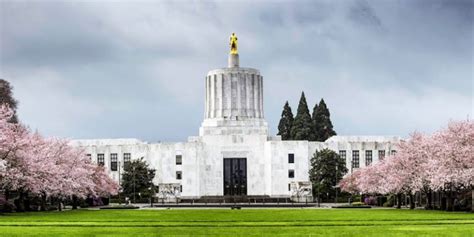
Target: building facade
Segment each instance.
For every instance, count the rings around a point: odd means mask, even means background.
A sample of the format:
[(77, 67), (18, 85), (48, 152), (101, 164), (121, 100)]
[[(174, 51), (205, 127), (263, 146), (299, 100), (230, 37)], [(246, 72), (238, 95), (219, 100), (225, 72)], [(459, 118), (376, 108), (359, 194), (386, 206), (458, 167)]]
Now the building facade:
[(294, 141), (282, 141), (279, 136), (269, 136), (267, 123), (264, 118), (263, 103), (263, 77), (257, 69), (240, 67), (236, 48), (229, 56), (228, 67), (209, 71), (205, 78), (206, 92), (204, 118), (198, 136), (189, 137), (187, 142), (167, 143), (149, 143), (134, 139), (108, 139), (74, 140), (70, 142), (75, 146), (82, 147), (93, 161), (104, 166), (112, 178), (119, 182), (124, 163), (134, 159), (144, 158), (156, 172), (154, 183), (163, 191), (167, 187), (174, 187), (173, 193), (181, 198), (198, 198), (208, 196), (244, 195), (251, 196), (286, 197), (306, 196), (311, 198), (311, 186), (308, 175), (310, 160), (315, 151), (328, 148), (337, 152), (345, 159), (349, 171), (369, 165), (393, 153), (400, 137), (350, 136), (334, 136), (324, 142)]

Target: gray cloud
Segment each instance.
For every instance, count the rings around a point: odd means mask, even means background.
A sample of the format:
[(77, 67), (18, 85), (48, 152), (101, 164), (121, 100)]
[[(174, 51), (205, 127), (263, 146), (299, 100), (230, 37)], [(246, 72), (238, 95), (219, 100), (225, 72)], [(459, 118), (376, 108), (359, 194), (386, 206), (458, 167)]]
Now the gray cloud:
[(20, 101), (19, 111), (21, 119), (32, 127), (48, 135), (79, 138), (135, 137), (151, 141), (183, 141), (190, 135), (196, 135), (203, 117), (204, 101), (204, 77), (208, 70), (226, 66), (228, 35), (234, 31), (239, 35), (241, 66), (259, 68), (264, 75), (265, 85), (265, 112), (272, 132), (276, 134), (276, 128), (283, 104), (288, 98), (295, 111), (301, 90), (305, 90), (311, 108), (323, 96), (330, 108), (336, 130), (341, 134), (405, 135), (414, 130), (430, 132), (442, 126), (451, 119), (463, 119), (473, 115), (473, 1), (354, 1), (306, 1), (183, 2), (43, 2), (17, 2), (1, 1), (0, 8), (0, 76), (10, 81), (15, 87), (15, 95)]

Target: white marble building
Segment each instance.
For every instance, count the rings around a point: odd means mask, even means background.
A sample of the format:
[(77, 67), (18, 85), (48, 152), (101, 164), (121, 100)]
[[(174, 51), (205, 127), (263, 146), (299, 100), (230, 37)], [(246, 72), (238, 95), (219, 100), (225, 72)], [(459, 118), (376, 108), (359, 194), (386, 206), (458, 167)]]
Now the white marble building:
[(347, 168), (351, 172), (351, 162), (354, 168), (363, 167), (392, 153), (400, 139), (395, 137), (355, 136), (335, 136), (324, 142), (294, 141), (282, 141), (279, 136), (270, 136), (263, 112), (263, 77), (257, 69), (239, 67), (239, 54), (229, 54), (228, 68), (212, 70), (205, 76), (206, 92), (204, 118), (198, 136), (189, 137), (187, 142), (169, 143), (149, 143), (134, 139), (109, 139), (73, 140), (71, 144), (84, 148), (92, 160), (105, 166), (111, 176), (118, 181), (123, 169), (123, 164), (131, 159), (143, 158), (156, 170), (155, 185), (171, 185), (178, 188), (181, 198), (197, 198), (205, 196), (239, 195), (281, 197), (296, 196), (298, 187), (307, 186), (309, 179), (308, 174), (310, 159), (316, 150), (327, 148), (334, 150), (346, 159)]

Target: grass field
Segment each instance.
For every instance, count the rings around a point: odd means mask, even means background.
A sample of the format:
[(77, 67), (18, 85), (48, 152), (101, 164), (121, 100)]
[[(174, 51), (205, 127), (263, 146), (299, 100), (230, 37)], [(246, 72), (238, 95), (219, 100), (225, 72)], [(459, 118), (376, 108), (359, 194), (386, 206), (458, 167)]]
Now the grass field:
[(362, 210), (346, 209), (244, 209), (240, 210), (220, 209), (171, 209), (169, 210), (81, 210), (57, 212), (19, 213), (0, 215), (0, 236), (140, 236), (152, 236), (163, 235), (186, 236), (210, 235), (217, 236), (349, 236), (474, 236), (474, 213), (453, 213), (437, 211), (383, 209)]

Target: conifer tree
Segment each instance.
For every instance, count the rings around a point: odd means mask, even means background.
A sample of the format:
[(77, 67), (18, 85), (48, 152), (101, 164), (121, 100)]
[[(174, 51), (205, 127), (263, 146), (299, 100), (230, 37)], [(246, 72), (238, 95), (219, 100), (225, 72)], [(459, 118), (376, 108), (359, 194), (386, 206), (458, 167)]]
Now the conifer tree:
[(297, 111), (297, 114), (293, 122), (293, 125), (291, 131), (291, 136), (293, 140), (309, 140), (312, 133), (312, 122), (310, 114), (308, 108), (304, 92), (302, 92)]
[(324, 141), (331, 137), (332, 136), (336, 135), (336, 133), (333, 129), (333, 127), (332, 123), (330, 119), (330, 113), (325, 102), (322, 98), (317, 109), (316, 115), (314, 119), (316, 136), (317, 136), (316, 140), (319, 141)]
[(12, 88), (9, 82), (3, 79), (0, 79), (0, 105), (5, 104), (7, 104), (9, 108), (13, 111), (13, 115), (9, 122), (16, 123), (18, 122), (16, 112), (17, 105), (17, 101), (13, 98)]
[(318, 104), (316, 103), (313, 108), (312, 117), (311, 116), (312, 122), (312, 128), (311, 126), (312, 132), (310, 137), (310, 141), (317, 141), (317, 137), (316, 124), (315, 120), (316, 118), (318, 106)]
[(294, 117), (290, 106), (289, 105), (287, 100), (282, 111), (282, 112), (280, 121), (278, 127), (279, 132), (277, 134), (281, 136), (282, 140), (290, 140), (292, 139), (291, 132), (291, 128), (293, 124)]

